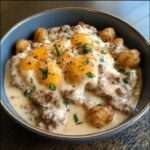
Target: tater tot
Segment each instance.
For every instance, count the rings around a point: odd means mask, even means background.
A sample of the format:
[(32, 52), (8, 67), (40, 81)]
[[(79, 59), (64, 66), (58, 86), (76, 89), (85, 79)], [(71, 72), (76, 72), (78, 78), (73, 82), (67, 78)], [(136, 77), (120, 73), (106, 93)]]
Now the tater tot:
[(104, 126), (113, 120), (114, 112), (111, 106), (97, 106), (89, 110), (88, 115), (88, 119), (89, 123), (97, 128), (100, 128)]
[(48, 38), (48, 33), (46, 29), (44, 28), (39, 28), (35, 31), (34, 40), (34, 41), (38, 42), (42, 42), (46, 39)]
[(140, 55), (139, 51), (135, 49), (130, 49), (132, 50), (125, 50), (122, 52), (120, 52), (117, 58), (117, 64), (120, 66), (129, 68), (133, 68), (137, 66), (138, 66), (138, 65), (140, 61)]
[(124, 45), (124, 41), (123, 38), (116, 38), (113, 40), (113, 44), (116, 46), (123, 46)]
[(29, 46), (30, 48), (31, 42), (28, 40), (21, 39), (23, 40), (18, 40), (16, 43), (16, 53), (19, 53), (25, 51)]
[(99, 32), (99, 34), (103, 41), (106, 42), (112, 41), (116, 36), (115, 30), (111, 27), (108, 27)]

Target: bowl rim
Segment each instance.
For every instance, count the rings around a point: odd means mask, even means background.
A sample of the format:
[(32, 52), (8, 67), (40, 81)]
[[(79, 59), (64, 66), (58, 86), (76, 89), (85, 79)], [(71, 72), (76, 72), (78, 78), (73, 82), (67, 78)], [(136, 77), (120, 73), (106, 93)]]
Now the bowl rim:
[[(89, 134), (81, 135), (65, 135), (52, 132), (47, 132), (41, 129), (37, 128), (36, 128), (23, 120), (22, 120), (19, 118), (7, 108), (2, 100), (1, 101), (0, 99), (1, 105), (8, 114), (16, 121), (24, 127), (33, 132), (49, 138), (52, 138), (57, 140), (70, 141), (85, 141), (95, 139), (100, 139), (104, 138), (109, 137), (127, 128), (140, 119), (150, 108), (150, 103), (149, 103), (136, 115), (130, 119), (123, 123), (111, 129), (105, 130), (107, 131), (102, 131)], [(1, 40), (1, 44), (0, 45), (2, 46), (4, 41), (6, 40), (10, 33), (23, 24), (33, 19), (51, 12), (55, 13), (56, 12), (66, 11), (68, 10), (83, 11), (88, 12), (93, 14), (94, 13), (104, 15), (108, 17), (112, 18), (120, 22), (121, 22), (127, 26), (133, 31), (143, 40), (144, 44), (146, 44), (147, 47), (150, 47), (150, 45), (148, 41), (136, 30), (128, 23), (127, 23), (119, 18), (111, 14), (102, 12), (94, 9), (89, 8), (77, 7), (60, 7), (58, 8), (54, 8), (39, 12), (32, 15), (23, 19), (17, 23), (13, 25), (13, 27), (8, 30), (4, 35)], [(2, 86), (4, 89), (3, 85)]]

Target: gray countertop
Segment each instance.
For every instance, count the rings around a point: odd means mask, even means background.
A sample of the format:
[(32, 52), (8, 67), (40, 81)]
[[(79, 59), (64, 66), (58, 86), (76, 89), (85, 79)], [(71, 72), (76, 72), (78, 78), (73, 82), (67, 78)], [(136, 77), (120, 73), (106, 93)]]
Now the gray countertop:
[[(64, 143), (57, 143), (54, 141), (40, 137), (30, 132), (16, 124), (12, 119), (8, 117), (6, 113), (0, 108), (0, 149), (3, 150), (63, 150), (150, 150), (150, 111), (146, 114), (135, 124), (131, 127), (119, 134), (112, 138), (107, 140), (94, 142), (90, 144), (69, 145)], [(49, 2), (44, 0), (42, 1), (35, 1), (29, 2), (25, 1), (19, 2), (21, 1), (15, 1), (11, 2), (7, 1), (1, 1), (1, 37), (5, 33), (17, 22), (25, 18), (26, 17), (43, 10), (51, 8), (66, 6), (76, 6), (89, 7), (113, 14), (119, 17), (128, 22), (132, 25), (139, 31), (149, 40), (149, 11), (147, 2), (143, 3), (142, 1), (135, 2), (133, 3), (125, 1), (119, 2), (121, 1), (109, 2), (91, 2), (87, 1), (83, 2), (66, 2), (68, 1), (62, 2), (63, 1), (57, 2)]]

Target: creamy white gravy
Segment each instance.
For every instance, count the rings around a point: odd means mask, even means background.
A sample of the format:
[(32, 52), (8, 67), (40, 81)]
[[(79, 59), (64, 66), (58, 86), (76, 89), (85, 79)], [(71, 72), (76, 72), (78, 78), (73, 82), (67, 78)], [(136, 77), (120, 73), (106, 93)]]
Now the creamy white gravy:
[[(115, 111), (115, 114), (112, 122), (105, 126), (100, 129), (95, 128), (88, 123), (87, 124), (86, 117), (86, 111), (83, 107), (79, 106), (76, 106), (71, 104), (70, 106), (70, 110), (71, 111), (67, 112), (67, 123), (63, 126), (58, 128), (53, 131), (54, 132), (67, 135), (80, 135), (92, 133), (102, 131), (109, 129), (110, 129), (116, 126), (127, 119), (128, 117), (129, 116), (118, 111)], [(29, 99), (26, 98), (19, 89), (11, 85), (11, 81), (10, 74), (8, 67), (8, 63), (6, 67), (5, 80), (5, 84), (6, 94), (11, 103), (14, 108), (23, 119), (29, 123), (33, 125), (35, 125), (35, 121), (33, 115), (31, 115), (30, 111), (29, 111), (32, 104)], [(77, 115), (82, 123), (82, 124), (77, 125), (74, 121), (73, 115), (76, 114), (78, 114)], [(95, 99), (95, 97), (92, 98)], [(137, 103), (137, 102), (138, 101), (134, 102)]]

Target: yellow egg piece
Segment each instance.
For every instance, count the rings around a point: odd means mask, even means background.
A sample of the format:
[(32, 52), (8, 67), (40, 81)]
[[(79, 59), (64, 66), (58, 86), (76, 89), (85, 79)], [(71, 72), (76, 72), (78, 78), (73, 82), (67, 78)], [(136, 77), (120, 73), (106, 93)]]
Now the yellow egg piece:
[(38, 63), (37, 60), (30, 56), (29, 56), (25, 58), (20, 61), (19, 65), (19, 69), (21, 72), (24, 71), (31, 70), (37, 68)]
[(75, 33), (72, 37), (71, 41), (73, 45), (73, 46), (79, 50), (80, 50), (81, 53), (89, 53), (87, 52), (91, 51), (92, 45), (92, 41), (89, 36), (89, 35), (82, 33)]
[(72, 56), (68, 53), (67, 52), (62, 55), (63, 56), (58, 57), (57, 62), (58, 63), (60, 67), (64, 68), (66, 64), (67, 64), (72, 60)]
[(64, 71), (64, 75), (66, 80), (67, 81), (72, 84), (77, 84), (81, 82), (86, 76), (87, 73), (91, 73), (91, 75), (94, 71), (93, 62), (92, 62), (94, 58), (90, 55), (79, 55), (81, 56), (76, 56), (73, 58), (72, 59), (65, 67)]
[(43, 47), (41, 47), (33, 49), (31, 53), (30, 52), (30, 56), (31, 56), (36, 59), (40, 61), (47, 60), (48, 56), (48, 52), (47, 48)]
[(62, 78), (61, 71), (57, 64), (56, 63), (52, 61), (48, 61), (47, 63), (40, 63), (39, 67), (37, 71), (37, 78), (39, 81), (41, 83), (48, 87), (49, 85), (53, 85), (57, 87), (60, 86)]

